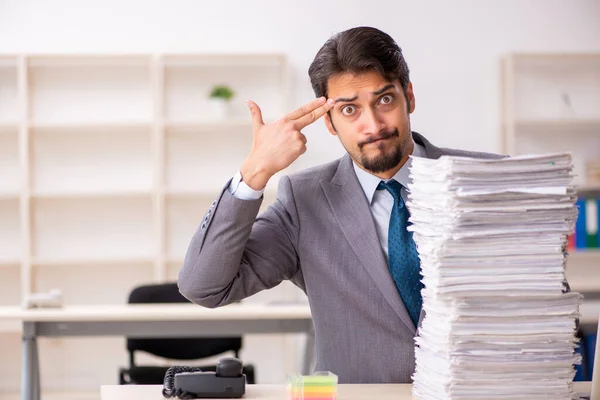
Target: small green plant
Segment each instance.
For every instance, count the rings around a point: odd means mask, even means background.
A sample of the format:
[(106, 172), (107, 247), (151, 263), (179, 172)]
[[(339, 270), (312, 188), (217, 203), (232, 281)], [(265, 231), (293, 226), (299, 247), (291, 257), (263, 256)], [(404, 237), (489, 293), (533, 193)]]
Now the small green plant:
[(214, 87), (213, 88), (210, 94), (210, 98), (221, 98), (227, 101), (228, 101), (233, 97), (235, 93), (234, 92), (229, 86), (225, 85), (218, 85)]

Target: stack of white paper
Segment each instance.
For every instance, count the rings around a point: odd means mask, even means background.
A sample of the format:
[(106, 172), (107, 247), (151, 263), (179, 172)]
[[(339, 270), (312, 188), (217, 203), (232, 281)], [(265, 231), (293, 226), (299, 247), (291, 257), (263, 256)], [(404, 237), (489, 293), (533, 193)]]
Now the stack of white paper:
[(565, 291), (564, 278), (566, 237), (573, 229), (577, 214), (576, 193), (572, 185), (572, 162), (570, 154), (549, 154), (540, 156), (526, 156), (496, 160), (486, 160), (444, 156), (440, 159), (412, 158), (408, 200), (412, 232), (420, 255), (424, 287), (422, 292), (425, 315), (416, 340), (413, 396), (419, 399), (570, 399), (574, 396), (572, 385), (575, 372), (574, 365), (581, 362), (576, 352), (575, 322), (581, 301), (580, 294)]

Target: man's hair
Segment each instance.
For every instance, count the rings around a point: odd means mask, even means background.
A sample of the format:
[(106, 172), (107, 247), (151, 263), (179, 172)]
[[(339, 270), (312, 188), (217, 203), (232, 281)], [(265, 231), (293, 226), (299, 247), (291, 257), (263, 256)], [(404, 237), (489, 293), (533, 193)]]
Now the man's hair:
[(376, 71), (387, 80), (392, 81), (398, 79), (405, 94), (409, 83), (409, 70), (401, 49), (391, 36), (375, 28), (369, 27), (357, 27), (336, 34), (326, 41), (316, 55), (308, 70), (309, 75), (316, 97), (328, 96), (328, 79), (337, 75), (347, 72), (358, 74), (370, 71)]

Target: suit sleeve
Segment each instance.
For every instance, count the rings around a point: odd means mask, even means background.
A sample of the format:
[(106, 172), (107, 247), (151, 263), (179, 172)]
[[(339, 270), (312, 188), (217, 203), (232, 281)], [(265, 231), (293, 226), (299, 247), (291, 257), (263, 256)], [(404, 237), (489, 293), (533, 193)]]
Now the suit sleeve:
[(229, 183), (225, 186), (218, 200), (213, 203), (191, 240), (179, 275), (178, 284), (181, 294), (191, 301), (206, 307), (214, 308), (241, 300), (263, 290), (275, 287), (284, 280), (291, 279), (300, 271), (297, 250), (299, 224), (295, 203), (289, 178), (284, 176), (280, 181), (277, 198), (264, 213), (257, 217), (262, 200), (242, 200), (232, 195), (228, 189)]

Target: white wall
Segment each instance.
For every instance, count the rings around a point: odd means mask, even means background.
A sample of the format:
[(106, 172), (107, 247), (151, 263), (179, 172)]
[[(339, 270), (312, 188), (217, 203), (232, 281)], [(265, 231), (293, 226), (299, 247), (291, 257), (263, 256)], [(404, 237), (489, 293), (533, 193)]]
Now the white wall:
[[(511, 51), (600, 51), (600, 0), (532, 0), (376, 1), (342, 0), (306, 0), (293, 2), (278, 0), (247, 0), (195, 1), (189, 0), (153, 1), (149, 0), (131, 1), (117, 0), (87, 1), (0, 1), (0, 53), (152, 52), (283, 52), (289, 55), (293, 69), (292, 105), (300, 104), (313, 98), (306, 71), (316, 51), (332, 33), (359, 25), (373, 25), (390, 33), (402, 47), (412, 72), (417, 104), (416, 112), (413, 116), (413, 129), (422, 133), (438, 145), (475, 150), (500, 151), (499, 56)], [(306, 165), (324, 162), (342, 154), (343, 149), (320, 122), (306, 130), (309, 138), (309, 150), (299, 162)], [(269, 367), (264, 359), (258, 367), (262, 383), (281, 379), (281, 360)], [(260, 358), (263, 349), (252, 352)]]
[[(275, 51), (289, 54), (295, 75), (293, 104), (300, 104), (313, 97), (306, 71), (317, 50), (332, 33), (358, 25), (373, 25), (390, 33), (403, 49), (412, 72), (412, 78), (416, 93), (417, 108), (413, 118), (413, 127), (439, 145), (499, 152), (499, 56), (510, 51), (600, 51), (600, 2), (596, 0), (535, 0), (373, 1), (347, 0), (326, 1), (320, 0), (286, 1), (279, 0), (161, 1), (154, 0), (126, 1), (119, 0), (87, 1), (16, 1), (0, 0), (0, 52), (264, 52)], [(337, 141), (326, 133), (321, 122), (307, 131), (311, 145), (303, 160), (308, 164), (327, 160), (343, 152)]]

